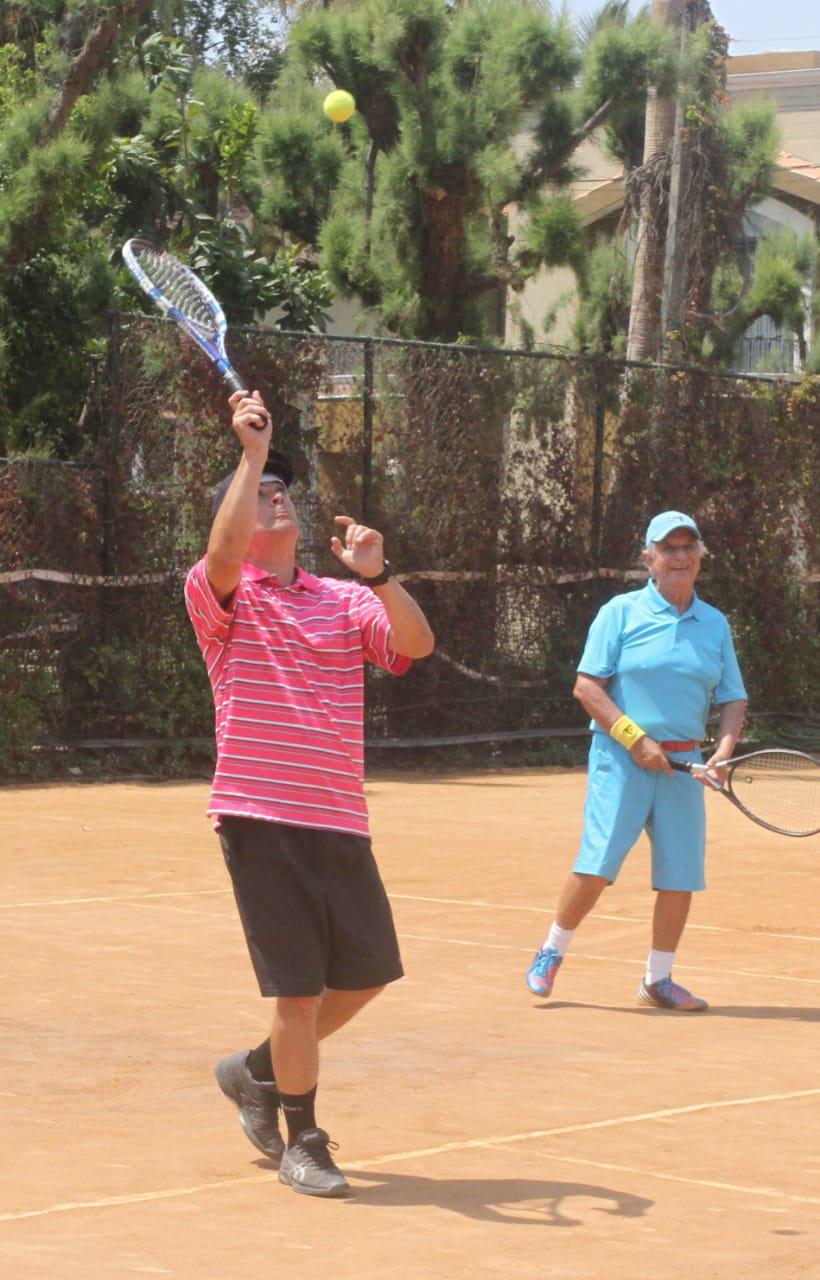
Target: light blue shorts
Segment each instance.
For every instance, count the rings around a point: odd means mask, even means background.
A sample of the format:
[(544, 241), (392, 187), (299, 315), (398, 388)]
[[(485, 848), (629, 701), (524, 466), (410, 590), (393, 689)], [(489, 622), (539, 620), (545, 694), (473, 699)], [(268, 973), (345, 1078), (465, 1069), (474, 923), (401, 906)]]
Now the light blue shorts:
[[(589, 758), (589, 771), (582, 840), (574, 872), (599, 876), (615, 881), (625, 858), (643, 830), (648, 833), (652, 853), (652, 889), (699, 891), (705, 889), (705, 802), (703, 785), (688, 774), (648, 771), (635, 764), (629, 752), (604, 733), (593, 732)], [(677, 759), (702, 761), (700, 751), (674, 753)]]

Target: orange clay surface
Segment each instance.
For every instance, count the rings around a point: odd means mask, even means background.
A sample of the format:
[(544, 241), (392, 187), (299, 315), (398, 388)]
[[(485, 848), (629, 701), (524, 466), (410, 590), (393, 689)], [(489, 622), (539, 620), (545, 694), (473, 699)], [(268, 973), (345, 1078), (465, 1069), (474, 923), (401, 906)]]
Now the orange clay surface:
[(454, 776), (379, 775), (368, 783), (376, 850), (392, 900), (408, 975), (325, 1045), (318, 1111), (356, 1192), (349, 1201), (319, 1202), (285, 1189), (248, 1141), (211, 1075), (215, 1058), (263, 1038), (269, 1012), (256, 989), (217, 842), (205, 817), (205, 783), (60, 785), (0, 790), (4, 999), (0, 1089), (0, 1274), (14, 1280), (129, 1280), (133, 1277), (246, 1280), (274, 1277), (410, 1280), (493, 1277), (629, 1280), (777, 1280), (818, 1275), (820, 1206), (820, 937), (817, 840), (788, 840), (758, 829), (718, 796), (708, 796), (711, 891), (697, 898), (675, 976), (711, 1002), (710, 1013), (686, 1016), (636, 1008), (635, 995), (648, 945), (648, 849), (642, 842), (578, 935), (549, 1003), (530, 997), (523, 980), (580, 836), (584, 775), (578, 770)]

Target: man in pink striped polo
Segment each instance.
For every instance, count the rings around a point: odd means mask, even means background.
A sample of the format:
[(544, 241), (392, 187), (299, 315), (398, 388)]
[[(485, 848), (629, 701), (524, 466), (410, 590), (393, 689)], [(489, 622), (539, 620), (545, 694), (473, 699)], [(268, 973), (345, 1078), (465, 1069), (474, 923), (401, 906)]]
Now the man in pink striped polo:
[[(336, 517), (341, 537), (331, 538), (331, 549), (357, 581), (313, 577), (296, 566), (299, 525), (288, 489), (293, 475), (288, 459), (270, 451), (272, 423), (258, 392), (232, 395), (233, 427), (243, 447), (239, 465), (218, 487), (207, 554), (188, 574), (184, 596), (212, 686), (215, 703), (217, 762), (208, 811), (218, 831), (261, 995), (277, 998), (271, 1035), (254, 1050), (235, 1053), (216, 1064), (217, 1083), (237, 1107), (247, 1138), (279, 1167), (279, 1179), (301, 1194), (343, 1196), (350, 1188), (331, 1157), (329, 1137), (315, 1119), (319, 1041), (340, 1028), (402, 971), (391, 911), (371, 850), (363, 781), (363, 672), (365, 658), (398, 676), (433, 650), (434, 638), (422, 611), (391, 575), (380, 534), (345, 516)], [(287, 1143), (278, 1129), (280, 1106), (287, 1124)]]

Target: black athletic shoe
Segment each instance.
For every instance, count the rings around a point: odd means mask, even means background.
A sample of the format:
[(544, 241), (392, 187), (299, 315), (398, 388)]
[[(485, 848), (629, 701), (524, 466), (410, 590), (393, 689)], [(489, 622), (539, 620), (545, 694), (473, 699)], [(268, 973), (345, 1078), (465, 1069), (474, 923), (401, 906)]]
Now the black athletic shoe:
[(278, 1124), (279, 1094), (275, 1085), (260, 1083), (251, 1076), (247, 1066), (248, 1051), (240, 1051), (219, 1061), (215, 1068), (216, 1079), (222, 1091), (239, 1108), (239, 1119), (247, 1137), (256, 1148), (279, 1166), (286, 1148)]
[(301, 1194), (330, 1198), (344, 1197), (349, 1194), (350, 1188), (344, 1176), (335, 1164), (330, 1154), (330, 1149), (336, 1150), (338, 1144), (331, 1142), (327, 1133), (323, 1129), (313, 1128), (302, 1132), (296, 1142), (285, 1150), (279, 1171), (279, 1180)]

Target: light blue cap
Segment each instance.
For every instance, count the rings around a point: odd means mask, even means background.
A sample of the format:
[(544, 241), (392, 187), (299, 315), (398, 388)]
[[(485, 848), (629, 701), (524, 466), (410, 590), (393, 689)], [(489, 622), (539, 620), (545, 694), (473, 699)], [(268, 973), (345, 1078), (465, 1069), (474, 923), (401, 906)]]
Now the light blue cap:
[(691, 517), (677, 511), (665, 511), (655, 516), (650, 522), (646, 532), (646, 548), (650, 547), (652, 543), (660, 542), (675, 530), (684, 528), (692, 531), (700, 541), (701, 535), (697, 525)]

